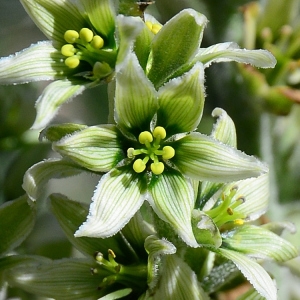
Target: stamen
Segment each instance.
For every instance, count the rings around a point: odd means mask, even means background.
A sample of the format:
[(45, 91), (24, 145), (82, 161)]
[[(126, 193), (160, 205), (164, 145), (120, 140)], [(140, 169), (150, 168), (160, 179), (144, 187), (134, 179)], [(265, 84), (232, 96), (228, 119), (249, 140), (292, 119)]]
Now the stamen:
[(164, 164), (162, 162), (158, 162), (156, 163), (152, 163), (150, 167), (151, 167), (151, 171), (156, 175), (161, 175), (159, 174), (163, 173), (164, 169)]
[(79, 37), (79, 33), (77, 31), (73, 30), (67, 30), (64, 35), (64, 38), (68, 43), (72, 44), (76, 42), (76, 41)]
[(153, 137), (151, 133), (149, 131), (145, 131), (141, 133), (140, 132), (139, 138), (139, 142), (142, 144), (146, 144), (146, 142), (152, 143), (151, 142), (153, 141)]
[(162, 140), (163, 139), (166, 137), (166, 131), (163, 127), (159, 126), (157, 126), (153, 131), (153, 137), (158, 138), (159, 136)]
[(71, 44), (65, 44), (63, 47), (62, 45), (61, 52), (64, 56), (70, 57), (75, 56), (73, 55), (77, 52), (76, 51), (75, 47)]
[(234, 224), (237, 225), (243, 225), (244, 224), (244, 220), (242, 219), (236, 219), (235, 221), (234, 219)]
[(159, 23), (154, 24), (150, 21), (146, 21), (145, 24), (152, 33), (157, 34), (160, 30), (162, 27), (162, 25), (158, 24)]
[(94, 35), (92, 31), (93, 30), (91, 30), (87, 28), (82, 28), (79, 33), (79, 35), (80, 39), (84, 41), (89, 43), (90, 42), (92, 41)]
[(138, 159), (136, 160), (135, 161), (133, 165), (133, 168), (135, 172), (140, 173), (144, 171), (146, 167), (146, 164), (142, 161), (144, 160)]
[(90, 43), (93, 48), (97, 49), (101, 49), (104, 45), (104, 41), (99, 35), (95, 35), (92, 40), (91, 43)]
[(77, 67), (80, 63), (80, 61), (78, 57), (76, 56), (71, 56), (73, 57), (68, 57), (65, 61), (65, 63), (68, 67), (72, 69)]
[(175, 155), (175, 151), (173, 147), (169, 146), (164, 146), (163, 149), (163, 153), (162, 158), (166, 160), (173, 158)]

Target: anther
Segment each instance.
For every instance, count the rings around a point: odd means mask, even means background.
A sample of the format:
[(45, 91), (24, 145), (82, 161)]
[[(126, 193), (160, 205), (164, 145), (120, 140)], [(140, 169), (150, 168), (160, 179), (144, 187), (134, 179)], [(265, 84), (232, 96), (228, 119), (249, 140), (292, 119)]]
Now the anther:
[(72, 44), (65, 44), (63, 47), (62, 45), (61, 52), (64, 56), (71, 57), (76, 53), (76, 49), (75, 48)]
[(163, 149), (163, 153), (162, 158), (166, 160), (173, 158), (175, 154), (175, 151), (173, 147), (169, 146), (164, 146)]
[(159, 136), (162, 140), (163, 139), (166, 137), (166, 131), (163, 127), (159, 126), (157, 126), (153, 131), (153, 137), (158, 138)]
[(86, 42), (88, 42), (88, 43), (92, 41), (94, 35), (92, 31), (93, 30), (91, 30), (87, 28), (82, 28), (79, 33), (80, 39), (81, 39)]
[(143, 161), (142, 159), (138, 159), (136, 160), (135, 160), (133, 164), (133, 168), (135, 172), (140, 173), (144, 171), (146, 167), (146, 165)]
[(230, 215), (233, 215), (233, 211), (232, 208), (228, 207), (227, 209), (227, 213)]
[(243, 225), (244, 224), (244, 220), (242, 219), (236, 219), (235, 221), (234, 219), (234, 224), (237, 225)]
[(72, 69), (77, 67), (80, 63), (80, 61), (78, 57), (76, 56), (71, 56), (73, 57), (68, 57), (65, 61), (65, 63), (68, 67)]
[(162, 27), (162, 25), (158, 24), (153, 24), (152, 27), (151, 31), (155, 34), (157, 34), (160, 30)]
[(141, 133), (140, 132), (139, 138), (139, 142), (142, 144), (146, 144), (146, 142), (151, 143), (153, 141), (153, 137), (151, 133), (149, 131), (145, 131)]
[(134, 158), (135, 154), (134, 156), (134, 148), (128, 148), (127, 151), (127, 157), (130, 158)]
[(164, 169), (164, 164), (161, 162), (155, 162), (153, 163), (152, 163), (150, 167), (152, 172), (156, 175), (161, 175), (159, 174), (163, 173)]
[(92, 40), (91, 43), (90, 43), (93, 48), (97, 49), (101, 49), (104, 45), (104, 41), (99, 35), (95, 35)]
[(73, 30), (67, 30), (64, 35), (64, 38), (68, 43), (72, 44), (76, 42), (76, 41), (79, 37), (79, 33), (77, 31)]

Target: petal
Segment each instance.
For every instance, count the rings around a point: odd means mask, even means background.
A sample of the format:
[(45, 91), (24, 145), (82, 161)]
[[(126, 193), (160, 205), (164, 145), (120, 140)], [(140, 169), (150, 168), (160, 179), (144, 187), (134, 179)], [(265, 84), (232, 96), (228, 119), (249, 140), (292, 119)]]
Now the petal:
[(120, 67), (120, 69), (117, 73), (116, 77), (115, 118), (119, 126), (128, 131), (137, 135), (142, 131), (148, 129), (151, 121), (158, 107), (158, 104), (156, 92), (151, 82), (147, 79), (136, 57), (133, 53), (129, 53), (127, 57)]
[(41, 129), (45, 127), (54, 117), (62, 104), (70, 100), (76, 96), (80, 94), (87, 88), (93, 84), (82, 81), (76, 80), (60, 80), (51, 83), (46, 87), (41, 95), (38, 99), (36, 103), (37, 115), (34, 123), (31, 129)]
[(9, 201), (0, 206), (0, 241), (1, 239), (0, 248), (0, 255), (12, 250), (23, 242), (29, 234), (33, 228), (35, 221), (35, 213), (30, 207), (27, 202), (28, 198), (25, 196), (23, 196), (13, 201)]
[(73, 163), (69, 161), (67, 161), (60, 159), (49, 159), (42, 162), (37, 163), (27, 170), (24, 176), (22, 188), (23, 187), (31, 201), (34, 201), (40, 197), (44, 191), (45, 184), (52, 178), (64, 178), (77, 175), (83, 172), (84, 170)]
[(113, 300), (123, 298), (128, 295), (132, 292), (132, 289), (128, 288), (126, 288), (124, 289), (115, 291), (106, 295), (105, 296), (98, 299), (99, 300)]
[(153, 40), (152, 45), (151, 58), (148, 67), (148, 77), (157, 89), (159, 87), (164, 83), (179, 69), (185, 64), (188, 63), (191, 58), (196, 52), (200, 45), (207, 20), (205, 16), (191, 9), (185, 9), (179, 13), (165, 24)]
[(63, 155), (71, 159), (76, 163), (83, 167), (96, 172), (107, 172), (113, 168), (119, 162), (124, 158), (124, 153), (120, 147), (119, 138), (119, 133), (114, 125), (101, 125), (97, 126), (92, 126), (77, 132), (71, 135), (68, 135), (59, 141), (53, 144), (53, 149)]
[(193, 60), (194, 62), (199, 61), (203, 63), (205, 67), (209, 67), (210, 64), (214, 62), (224, 62), (235, 61), (241, 63), (250, 64), (257, 67), (264, 68), (271, 68), (275, 66), (276, 62), (275, 58), (269, 51), (265, 50), (252, 50), (240, 49), (238, 45), (234, 43), (227, 42), (214, 45), (207, 48), (201, 48)]
[(232, 203), (236, 201), (240, 197), (244, 198), (244, 202), (233, 210), (246, 216), (246, 220), (252, 221), (258, 219), (261, 215), (265, 213), (267, 209), (270, 197), (269, 176), (269, 172), (265, 173), (266, 174), (261, 175), (256, 178), (251, 178), (228, 184), (224, 190), (224, 194), (228, 193), (233, 187), (237, 187), (237, 191), (236, 195), (232, 199)]
[(116, 14), (114, 5), (114, 1), (108, 0), (100, 0), (102, 1), (94, 0), (78, 0), (78, 9), (89, 22), (103, 37), (108, 38), (113, 37), (114, 33), (115, 25), (115, 16)]
[(197, 133), (192, 133), (181, 139), (174, 144), (175, 152), (175, 156), (172, 160), (182, 173), (192, 178), (199, 180), (203, 180), (215, 182), (228, 182), (245, 178), (258, 176), (268, 171), (267, 167), (254, 157), (253, 156), (249, 156), (242, 152), (219, 142), (207, 136)]
[(69, 29), (78, 31), (87, 25), (87, 23), (81, 15), (78, 10), (76, 5), (74, 1), (60, 0), (20, 0), (25, 9), (31, 18), (39, 28), (48, 38), (58, 42), (60, 44), (65, 44), (64, 35), (65, 31), (69, 30)]
[(174, 170), (166, 170), (159, 176), (154, 178), (150, 184), (149, 190), (152, 197), (148, 200), (156, 213), (161, 219), (171, 224), (180, 237), (190, 246), (195, 247), (199, 246), (194, 236), (191, 224), (191, 218), (194, 205), (194, 192), (191, 183), (178, 172)]
[(196, 129), (202, 117), (203, 109), (205, 99), (204, 84), (204, 73), (203, 64), (198, 63), (187, 73), (179, 78), (172, 79), (160, 89), (158, 93), (159, 101), (159, 109), (157, 113), (157, 124), (164, 127), (168, 133), (171, 132), (175, 133), (192, 131)]
[(260, 265), (250, 258), (242, 254), (235, 251), (219, 248), (219, 253), (228, 259), (233, 261), (247, 279), (254, 287), (258, 292), (268, 300), (277, 300), (277, 292), (276, 287), (272, 280), (268, 274)]
[(92, 203), (90, 207), (89, 214), (86, 222), (82, 224), (75, 234), (76, 237), (86, 236), (93, 237), (98, 237), (102, 238), (111, 236), (115, 234), (125, 226), (144, 202), (145, 184), (131, 169), (123, 167), (124, 168), (114, 169), (110, 172), (102, 177), (96, 189), (92, 199)]
[(32, 45), (28, 48), (11, 56), (0, 59), (0, 84), (15, 84), (26, 83), (34, 81), (51, 80), (62, 78), (65, 78), (68, 73), (70, 73), (69, 68), (61, 61), (62, 55), (59, 51), (54, 48), (51, 42), (44, 41), (46, 42), (40, 42)]
[(278, 262), (283, 262), (291, 259), (297, 257), (298, 253), (297, 249), (290, 243), (272, 232), (261, 227), (250, 225), (245, 225), (237, 228), (229, 232), (224, 234), (222, 247), (237, 251), (248, 255), (252, 257), (262, 259), (266, 259), (270, 258)]
[(159, 288), (155, 292), (153, 296), (153, 300), (169, 299), (180, 300), (208, 300), (209, 298), (207, 294), (203, 291), (197, 279), (196, 275), (189, 266), (181, 259), (176, 255), (167, 255), (165, 259), (162, 270), (162, 275), (161, 279), (159, 283)]
[(235, 125), (233, 121), (228, 115), (225, 110), (224, 110), (220, 108), (215, 108), (212, 113), (212, 116), (218, 118), (216, 123), (214, 125), (211, 135), (214, 138), (227, 145), (237, 148), (237, 141)]

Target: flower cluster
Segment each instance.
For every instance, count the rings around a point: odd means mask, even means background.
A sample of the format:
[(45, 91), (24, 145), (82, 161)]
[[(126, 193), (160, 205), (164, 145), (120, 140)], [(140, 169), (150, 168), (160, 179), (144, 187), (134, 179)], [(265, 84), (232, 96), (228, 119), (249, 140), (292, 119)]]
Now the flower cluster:
[[(223, 109), (217, 107), (212, 113), (217, 120), (210, 135), (201, 134), (197, 130), (203, 114), (205, 100), (204, 71), (212, 62), (235, 61), (266, 68), (275, 66), (275, 58), (265, 50), (245, 50), (232, 43), (223, 43), (200, 49), (206, 17), (191, 9), (184, 10), (163, 25), (149, 15), (138, 17), (120, 15), (112, 0), (86, 0), (70, 1), (22, 0), (23, 5), (35, 22), (51, 41), (39, 43), (13, 56), (0, 60), (0, 83), (22, 83), (35, 80), (56, 80), (46, 88), (37, 103), (38, 114), (34, 127), (41, 128), (48, 124), (61, 104), (84, 90), (101, 82), (115, 81), (112, 124), (88, 126), (72, 123), (50, 125), (43, 129), (39, 138), (51, 142), (53, 150), (62, 157), (42, 161), (33, 166), (25, 173), (23, 187), (32, 206), (39, 199), (48, 180), (73, 176), (85, 172), (100, 176), (89, 209), (56, 193), (50, 196), (51, 209), (71, 243), (84, 254), (84, 258), (55, 261), (29, 256), (5, 256), (0, 259), (0, 268), (9, 284), (40, 295), (62, 299), (208, 299), (209, 295), (221, 289), (221, 283), (230, 277), (244, 275), (254, 287), (250, 292), (253, 297), (260, 295), (270, 300), (276, 300), (276, 288), (270, 276), (255, 259), (271, 259), (281, 262), (297, 256), (296, 249), (266, 226), (253, 225), (249, 222), (258, 219), (267, 209), (269, 194), (269, 171), (267, 166), (254, 156), (250, 156), (237, 149), (235, 124)], [(219, 272), (220, 281), (214, 280)]]

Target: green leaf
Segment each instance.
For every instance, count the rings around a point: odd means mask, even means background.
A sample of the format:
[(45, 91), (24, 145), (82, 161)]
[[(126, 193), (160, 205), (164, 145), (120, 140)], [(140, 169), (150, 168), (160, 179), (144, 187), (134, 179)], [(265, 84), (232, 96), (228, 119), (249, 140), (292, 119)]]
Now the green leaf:
[(124, 260), (128, 262), (132, 257), (132, 253), (129, 249), (122, 236), (118, 232), (115, 236), (108, 238), (104, 239), (85, 237), (81, 237), (75, 238), (74, 235), (75, 232), (86, 219), (88, 212), (88, 207), (82, 204), (68, 199), (64, 196), (59, 194), (53, 194), (49, 197), (51, 202), (51, 209), (53, 213), (59, 222), (60, 225), (69, 240), (74, 246), (78, 250), (92, 257), (95, 252), (101, 252), (106, 257), (109, 248), (116, 254), (118, 262)]
[(219, 248), (217, 252), (222, 255), (228, 259), (233, 261), (247, 279), (260, 294), (268, 300), (277, 300), (277, 292), (276, 287), (272, 280), (266, 271), (256, 262), (247, 256), (235, 251)]
[(251, 225), (244, 225), (233, 230), (223, 235), (223, 245), (222, 247), (234, 250), (248, 255), (255, 258), (268, 259), (272, 259), (278, 262), (283, 262), (294, 258), (298, 255), (298, 251), (292, 244), (285, 240), (281, 238), (277, 235), (263, 228)]
[(218, 228), (215, 224), (212, 219), (203, 212), (199, 210), (193, 210), (192, 219), (193, 231), (196, 239), (199, 244), (203, 246), (212, 246), (217, 248), (220, 247), (222, 243), (222, 239)]
[(28, 199), (25, 195), (15, 200), (7, 202), (0, 206), (0, 242), (0, 254), (6, 253), (12, 250), (21, 244), (27, 237), (33, 228), (35, 221), (35, 213), (27, 203)]
[(148, 71), (148, 77), (154, 85), (157, 88), (161, 86), (184, 64), (188, 63), (199, 47), (202, 40), (203, 31), (207, 21), (205, 16), (191, 9), (185, 9), (179, 13), (165, 24), (157, 34), (153, 40), (152, 45), (151, 57), (147, 67)]
[[(9, 284), (15, 287), (21, 288), (27, 292), (50, 298), (70, 300), (77, 299), (97, 299), (107, 293), (106, 289), (99, 290), (98, 286), (105, 276), (110, 275), (110, 273), (99, 266), (97, 267), (96, 263), (91, 260), (83, 259), (64, 259), (62, 260), (52, 261), (48, 263), (42, 263), (36, 266), (19, 265), (19, 266), (10, 270), (6, 273)], [(91, 268), (97, 268), (97, 274), (91, 274)]]
[(159, 109), (157, 113), (157, 125), (163, 126), (166, 130), (168, 134), (173, 133), (181, 133), (195, 130), (200, 122), (202, 116), (205, 98), (204, 85), (204, 72), (203, 65), (199, 63), (194, 66), (190, 71), (179, 78), (172, 79), (161, 88), (158, 93), (159, 101)]
[(74, 176), (79, 174), (85, 171), (85, 170), (76, 165), (72, 162), (61, 159), (50, 159), (37, 163), (27, 170), (24, 176), (22, 188), (23, 187), (31, 201), (35, 201), (41, 196), (44, 191), (45, 185), (50, 179), (57, 178), (64, 178)]
[(191, 247), (197, 247), (199, 246), (194, 236), (191, 224), (191, 216), (194, 205), (194, 192), (190, 181), (184, 177), (178, 172), (174, 170), (165, 170), (162, 174), (152, 180), (149, 187), (149, 191), (151, 196), (148, 201), (157, 215), (163, 220), (170, 224), (182, 239)]
[(61, 105), (70, 100), (76, 96), (82, 93), (86, 88), (91, 87), (92, 83), (84, 81), (74, 80), (59, 80), (51, 83), (45, 88), (43, 92), (38, 99), (36, 103), (37, 116), (33, 125), (31, 129), (41, 129), (47, 125), (54, 117), (58, 111)]
[(148, 80), (138, 62), (137, 58), (133, 53), (129, 53), (126, 59), (120, 66), (120, 70), (117, 72), (116, 77), (115, 116), (117, 124), (126, 130), (137, 135), (142, 131), (149, 129), (150, 123), (158, 108), (157, 93), (149, 80)]
[(191, 133), (176, 142), (174, 146), (175, 151), (175, 155), (172, 161), (180, 170), (185, 175), (197, 180), (203, 180), (215, 182), (228, 182), (251, 177), (255, 177), (267, 172), (268, 168), (253, 156), (249, 156), (242, 152), (219, 142), (213, 138), (197, 133)]
[(17, 84), (35, 81), (60, 79), (65, 78), (68, 73), (70, 73), (70, 69), (61, 60), (62, 56), (60, 52), (54, 48), (51, 42), (45, 41), (46, 42), (41, 42), (32, 45), (28, 48), (11, 56), (2, 58), (0, 60), (0, 84)]
[(66, 136), (59, 141), (53, 144), (53, 149), (72, 160), (77, 164), (92, 171), (99, 172), (107, 172), (117, 165), (124, 157), (123, 151), (120, 147), (119, 139), (119, 132), (114, 125), (101, 125), (97, 126), (92, 126), (76, 132), (71, 135)]
[(265, 68), (272, 68), (276, 65), (276, 60), (274, 56), (270, 52), (266, 50), (252, 50), (240, 49), (237, 43), (227, 42), (225, 43), (216, 44), (207, 48), (201, 48), (193, 60), (193, 62), (199, 61), (203, 63), (205, 68), (210, 66), (211, 63), (216, 62), (216, 63), (223, 62), (228, 62), (233, 61), (241, 63), (250, 64), (256, 67)]
[(77, 7), (76, 3), (68, 1), (59, 1), (37, 0), (21, 0), (21, 2), (27, 12), (31, 18), (39, 28), (48, 38), (53, 40), (57, 42), (61, 45), (66, 43), (64, 39), (64, 32), (70, 29), (78, 31), (87, 25), (87, 23), (81, 15)]
[(114, 169), (102, 177), (94, 193), (87, 220), (77, 231), (75, 234), (76, 237), (86, 236), (93, 237), (100, 237), (102, 238), (114, 235), (126, 225), (140, 207), (144, 201), (145, 197), (144, 195), (146, 186), (143, 180), (129, 167), (123, 167)]

